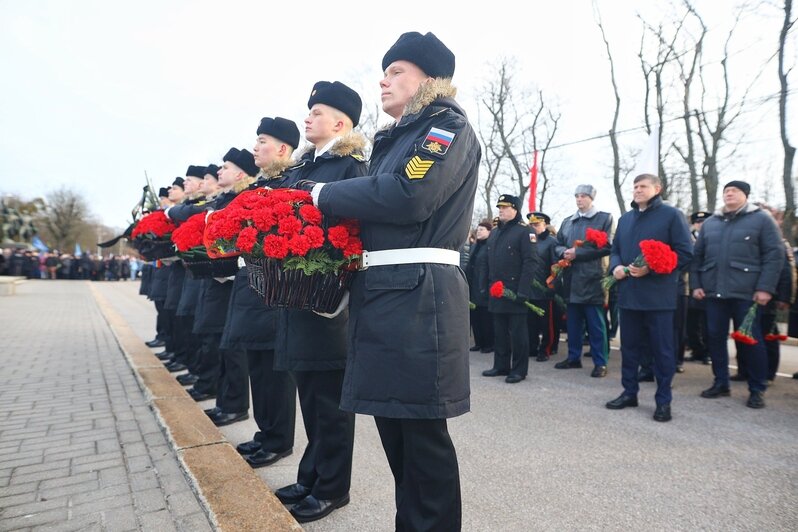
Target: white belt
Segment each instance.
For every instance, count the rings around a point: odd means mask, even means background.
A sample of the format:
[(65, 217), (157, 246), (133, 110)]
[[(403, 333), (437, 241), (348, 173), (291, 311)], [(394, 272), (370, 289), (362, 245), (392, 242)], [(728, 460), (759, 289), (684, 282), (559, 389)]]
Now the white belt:
[(406, 248), (404, 249), (397, 249), (374, 251), (364, 251), (361, 258), (360, 270), (365, 270), (370, 267), (376, 266), (406, 264), (423, 263), (434, 263), (454, 265), (460, 265), (460, 253), (457, 251), (439, 248)]

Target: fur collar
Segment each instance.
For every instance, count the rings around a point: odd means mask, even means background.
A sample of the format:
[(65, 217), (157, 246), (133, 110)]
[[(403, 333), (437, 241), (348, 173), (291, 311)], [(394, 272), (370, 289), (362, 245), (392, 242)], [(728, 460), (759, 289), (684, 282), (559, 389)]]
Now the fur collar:
[(434, 78), (421, 85), (416, 93), (406, 105), (403, 114), (405, 116), (417, 113), (437, 99), (442, 98), (455, 98), (457, 90), (452, 84), (451, 78)]
[(278, 160), (271, 163), (265, 168), (261, 169), (257, 175), (256, 180), (261, 178), (266, 180), (281, 176), (285, 170), (293, 166), (294, 162), (290, 159), (283, 160)]
[[(353, 130), (338, 138), (340, 139), (326, 152), (336, 157), (344, 157), (356, 154), (362, 155), (366, 147), (367, 143), (366, 137), (358, 131)], [(301, 160), (309, 154), (312, 156), (315, 152), (315, 145), (308, 143), (299, 156), (297, 160)]]

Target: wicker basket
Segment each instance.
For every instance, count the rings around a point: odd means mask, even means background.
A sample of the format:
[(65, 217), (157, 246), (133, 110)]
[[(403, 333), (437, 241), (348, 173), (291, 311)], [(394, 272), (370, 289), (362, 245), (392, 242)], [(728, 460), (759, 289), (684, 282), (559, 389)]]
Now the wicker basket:
[(139, 240), (134, 240), (134, 246), (138, 251), (146, 260), (151, 261), (172, 257), (176, 255), (176, 249), (173, 243), (169, 240), (156, 240), (143, 239)]
[(248, 278), (250, 286), (263, 300), (266, 305), (273, 307), (284, 307), (328, 313), (334, 313), (350, 285), (355, 271), (342, 271), (332, 274), (318, 274), (307, 275), (300, 270), (284, 270), (280, 262), (272, 259), (245, 258)]
[(183, 259), (186, 268), (190, 273), (193, 278), (198, 279), (218, 277), (227, 277), (234, 276), (238, 271), (238, 256), (215, 259), (191, 260)]

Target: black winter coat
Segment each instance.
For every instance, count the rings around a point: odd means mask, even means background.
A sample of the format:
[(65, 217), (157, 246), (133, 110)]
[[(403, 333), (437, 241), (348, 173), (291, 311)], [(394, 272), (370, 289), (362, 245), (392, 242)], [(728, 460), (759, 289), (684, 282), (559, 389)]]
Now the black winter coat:
[[(491, 231), (487, 244), (488, 266), (488, 288), (498, 281), (502, 282), (505, 288), (515, 293), (517, 297), (528, 300), (532, 292), (532, 283), (538, 262), (536, 244), (531, 241), (531, 236), (535, 234), (530, 227), (522, 223), (520, 212), (515, 219), (505, 223), (500, 223), (498, 227)], [(528, 308), (520, 302), (504, 298), (490, 297), (488, 308), (491, 313), (527, 314)]]
[(177, 308), (176, 314), (179, 316), (194, 316), (196, 306), (201, 285), (201, 280), (193, 278), (189, 273), (184, 276), (183, 286)]
[(784, 248), (779, 230), (771, 215), (748, 202), (738, 213), (725, 214), (719, 213), (710, 217), (703, 223), (695, 244), (694, 259), (691, 265), (690, 278), (691, 289), (703, 288), (706, 297), (743, 299), (751, 300), (755, 291), (764, 291), (774, 295), (784, 261)]
[(556, 238), (547, 230), (537, 236), (537, 259), (531, 295), (531, 299), (538, 300), (549, 300), (554, 299), (555, 290), (547, 288), (546, 281), (550, 273), (551, 265), (558, 261), (557, 252), (557, 242)]
[(477, 240), (471, 247), (469, 253), (469, 259), (465, 270), (469, 285), (469, 291), (470, 301), (476, 305), (482, 307), (487, 307), (489, 303), (489, 296), (487, 288), (488, 270), (487, 239), (483, 240)]
[[(331, 319), (319, 315), (309, 311), (281, 308), (278, 312), (277, 336), (275, 346), (275, 369), (291, 371), (315, 371), (340, 370), (346, 366), (348, 309)], [(329, 183), (361, 176), (367, 174), (367, 165), (363, 156), (366, 140), (360, 133), (352, 132), (342, 138), (328, 151), (314, 159), (314, 150), (312, 149), (304, 154), (297, 165), (287, 172), (282, 187), (289, 187), (301, 180)]]
[(168, 281), (167, 290), (167, 296), (165, 302), (164, 309), (176, 311), (181, 297), (184, 280), (186, 276), (186, 271), (182, 261), (177, 261), (172, 264)]
[(690, 232), (682, 212), (664, 203), (658, 195), (649, 202), (648, 208), (641, 212), (636, 204), (632, 201), (632, 209), (623, 214), (619, 220), (613, 242), (609, 270), (610, 274), (616, 266), (632, 264), (641, 253), (639, 243), (643, 240), (654, 239), (669, 245), (678, 256), (677, 268), (671, 274), (657, 274), (653, 272), (640, 278), (628, 277), (618, 282), (618, 308), (643, 311), (676, 310), (677, 295), (684, 295), (683, 287), (679, 292), (679, 279), (692, 258), (692, 245)]
[(150, 290), (148, 294), (149, 299), (155, 302), (165, 302), (167, 296), (168, 282), (172, 267), (171, 265), (162, 263), (161, 266), (154, 268), (150, 285)]
[[(610, 245), (600, 249), (584, 246), (575, 248), (576, 257), (562, 275), (563, 291), (564, 296), (568, 303), (599, 305), (604, 305), (604, 291), (601, 285), (601, 280), (605, 273), (601, 258), (610, 254)], [(564, 221), (557, 235), (558, 246), (556, 251), (558, 259), (562, 257), (566, 249), (573, 247), (576, 240), (585, 240), (586, 230), (590, 228), (603, 231), (608, 235), (609, 242), (612, 243), (612, 233), (613, 219), (611, 214), (593, 209), (587, 216), (580, 216), (578, 212)]]
[(141, 274), (141, 278), (139, 290), (139, 294), (142, 295), (148, 296), (151, 287), (151, 283), (154, 270), (153, 266), (148, 262), (142, 263)]
[[(385, 417), (425, 419), (455, 417), (470, 409), (468, 285), (460, 265), (424, 263), (372, 267), (356, 275), (350, 293), (349, 351), (340, 407), (347, 411)], [(376, 135), (368, 176), (325, 185), (320, 192), (318, 205), (326, 215), (360, 219), (363, 248), (370, 251), (424, 247), (433, 247), (457, 251), (465, 240), (470, 227), (481, 152), (480, 144), (461, 107), (452, 98), (455, 91), (449, 81), (438, 79), (420, 88), (399, 122)], [(447, 137), (448, 146), (431, 139), (434, 133)]]

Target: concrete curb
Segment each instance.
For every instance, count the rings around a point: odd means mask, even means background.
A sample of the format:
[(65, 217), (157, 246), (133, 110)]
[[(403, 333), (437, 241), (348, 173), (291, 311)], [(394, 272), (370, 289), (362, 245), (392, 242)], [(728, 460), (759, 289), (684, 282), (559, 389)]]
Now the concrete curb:
[(101, 294), (90, 284), (91, 292), (146, 396), (212, 524), (218, 529), (224, 531), (302, 531), (301, 527), (280, 502), (262, 480), (242, 458), (194, 401)]

